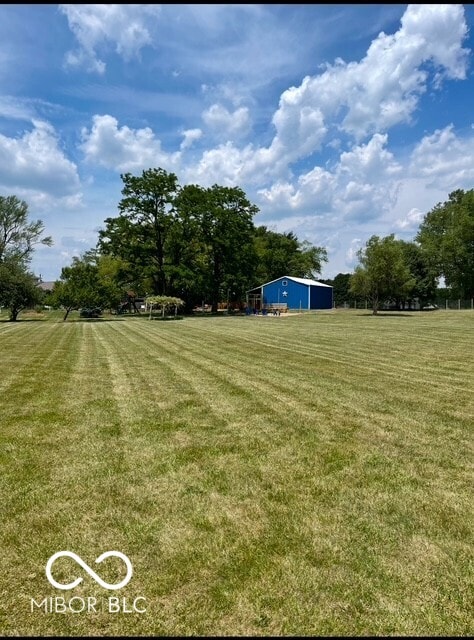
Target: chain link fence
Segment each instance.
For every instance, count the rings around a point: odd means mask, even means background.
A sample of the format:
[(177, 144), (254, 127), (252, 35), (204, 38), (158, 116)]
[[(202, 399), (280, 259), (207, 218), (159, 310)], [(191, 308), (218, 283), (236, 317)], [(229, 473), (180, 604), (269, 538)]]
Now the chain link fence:
[[(434, 303), (430, 303), (422, 307), (423, 310), (441, 309), (450, 310), (474, 310), (474, 298), (468, 299), (459, 299), (437, 298)], [(366, 300), (348, 300), (340, 304), (335, 306), (335, 308), (350, 309), (371, 309), (371, 303)], [(399, 307), (392, 304), (379, 304), (379, 310), (396, 310), (401, 311), (416, 310), (420, 310), (420, 304), (416, 303), (409, 306)]]

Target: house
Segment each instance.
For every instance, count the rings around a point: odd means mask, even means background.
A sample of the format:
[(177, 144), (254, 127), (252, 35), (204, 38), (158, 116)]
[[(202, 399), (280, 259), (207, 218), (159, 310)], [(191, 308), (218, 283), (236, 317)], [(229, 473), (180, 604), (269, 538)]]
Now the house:
[(250, 308), (265, 309), (283, 309), (306, 310), (333, 309), (333, 287), (315, 280), (290, 276), (283, 276), (275, 280), (263, 284), (247, 292), (247, 304)]
[(55, 281), (39, 281), (37, 285), (40, 289), (46, 293), (48, 293), (52, 291), (54, 287)]

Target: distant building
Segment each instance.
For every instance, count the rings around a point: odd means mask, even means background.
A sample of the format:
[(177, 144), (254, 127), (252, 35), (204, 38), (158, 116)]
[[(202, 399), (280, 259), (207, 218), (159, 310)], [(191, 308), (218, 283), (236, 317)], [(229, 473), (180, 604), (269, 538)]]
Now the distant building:
[(53, 290), (55, 282), (53, 281), (40, 281), (37, 286), (45, 292), (50, 292)]
[(249, 307), (260, 309), (271, 309), (276, 307), (299, 310), (306, 310), (329, 309), (333, 309), (333, 287), (329, 285), (310, 279), (301, 278), (289, 276), (282, 277), (261, 285), (247, 292), (247, 302)]

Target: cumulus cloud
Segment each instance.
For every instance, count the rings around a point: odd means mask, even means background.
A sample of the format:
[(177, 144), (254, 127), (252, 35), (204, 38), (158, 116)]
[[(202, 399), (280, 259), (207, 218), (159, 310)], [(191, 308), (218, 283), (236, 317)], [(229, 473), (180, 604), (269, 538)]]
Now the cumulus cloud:
[(79, 49), (68, 53), (65, 60), (68, 65), (85, 67), (88, 71), (100, 73), (105, 72), (106, 64), (97, 56), (97, 50), (107, 45), (113, 45), (117, 54), (128, 60), (138, 55), (143, 47), (152, 44), (153, 40), (150, 31), (150, 25), (155, 23), (161, 11), (160, 5), (126, 4), (61, 4), (58, 9), (66, 15), (71, 30), (74, 34), (79, 44)]
[(85, 155), (87, 161), (95, 163), (118, 172), (132, 172), (159, 166), (171, 171), (179, 159), (181, 153), (168, 154), (162, 150), (160, 141), (155, 136), (152, 130), (148, 127), (134, 130), (126, 126), (119, 127), (117, 119), (109, 115), (94, 115), (91, 130), (83, 128), (81, 148)]
[(395, 161), (393, 154), (385, 148), (388, 142), (388, 134), (375, 134), (367, 144), (357, 145), (349, 152), (343, 152), (340, 157), (339, 168), (338, 170), (341, 174), (346, 173), (356, 179), (361, 180), (366, 180), (367, 178), (388, 177), (395, 176), (400, 173), (401, 167), (399, 163)]
[(180, 146), (180, 149), (183, 150), (190, 148), (195, 142), (201, 138), (203, 134), (201, 129), (195, 128), (197, 129), (190, 129), (185, 131), (184, 130), (182, 134), (184, 138)]
[(474, 136), (471, 135), (462, 140), (456, 136), (452, 123), (451, 124), (443, 129), (438, 129), (431, 135), (425, 136), (416, 146), (411, 157), (410, 172), (413, 177), (419, 177), (425, 179), (429, 185), (440, 187), (449, 191), (455, 188), (471, 188), (474, 178)]
[(299, 147), (304, 136), (310, 129), (311, 133), (304, 146), (304, 153), (309, 153), (319, 148), (328, 129), (328, 121), (337, 125), (340, 130), (359, 141), (375, 132), (384, 132), (398, 123), (409, 123), (418, 105), (420, 96), (426, 91), (429, 77), (426, 65), (430, 62), (436, 70), (436, 80), (438, 84), (444, 76), (455, 79), (463, 79), (466, 74), (468, 50), (461, 47), (467, 32), (462, 5), (408, 5), (399, 29), (393, 36), (381, 32), (368, 49), (366, 56), (359, 62), (347, 63), (338, 58), (333, 65), (328, 64), (322, 74), (305, 77), (300, 86), (290, 88), (282, 94), (279, 107), (273, 119), (277, 131), (276, 136), (287, 148), (294, 140), (294, 148)]
[(308, 172), (300, 175), (294, 184), (280, 181), (269, 187), (258, 191), (263, 206), (282, 211), (286, 209), (317, 214), (335, 215), (340, 219), (356, 218), (363, 220), (380, 215), (393, 203), (396, 196), (397, 180), (401, 172), (401, 167), (395, 160), (393, 154), (387, 151), (386, 146), (389, 138), (385, 135), (376, 134), (366, 145), (354, 145), (350, 152), (342, 152), (336, 165), (330, 170), (317, 166)]
[(51, 197), (64, 199), (71, 204), (80, 200), (80, 182), (76, 165), (66, 158), (60, 146), (60, 142), (52, 126), (42, 121), (34, 120), (32, 129), (17, 138), (10, 138), (0, 134), (0, 184), (4, 190), (14, 190), (20, 193), (29, 193), (29, 197), (34, 198), (39, 204), (49, 201)]
[[(318, 75), (305, 77), (300, 85), (292, 87), (283, 92), (272, 120), (276, 133), (268, 148), (249, 145), (242, 148), (229, 143), (204, 152), (198, 167), (188, 170), (197, 178), (212, 174), (213, 180), (229, 182), (248, 180), (250, 185), (259, 183), (263, 199), (275, 205), (277, 192), (286, 192), (286, 206), (294, 208), (306, 202), (305, 194), (312, 188), (318, 192), (318, 183), (324, 176), (324, 169), (316, 167), (300, 180), (298, 186), (284, 187), (285, 180), (291, 175), (290, 169), (297, 161), (311, 157), (326, 143), (336, 150), (343, 147), (339, 137), (326, 140), (330, 133), (344, 134), (354, 139), (357, 146), (341, 154), (337, 170), (333, 172), (339, 187), (343, 183), (339, 203), (353, 199), (349, 207), (355, 217), (365, 206), (369, 217), (385, 210), (384, 197), (387, 192), (392, 202), (395, 193), (388, 189), (373, 187), (369, 182), (383, 178), (393, 185), (401, 167), (387, 147), (387, 130), (399, 123), (409, 123), (429, 82), (428, 68), (436, 69), (437, 81), (444, 76), (456, 79), (465, 78), (468, 50), (462, 48), (466, 27), (462, 5), (408, 5), (399, 30), (393, 35), (379, 34), (361, 61), (346, 63), (339, 58)], [(240, 109), (232, 114), (216, 103), (203, 116), (207, 124), (230, 129), (242, 120), (235, 115), (245, 113)], [(352, 184), (344, 183), (343, 173), (353, 174)], [(360, 144), (366, 136), (371, 136), (366, 145)], [(274, 182), (273, 186), (261, 186), (270, 181)]]
[(412, 208), (407, 214), (404, 218), (400, 218), (395, 221), (394, 228), (404, 231), (413, 231), (417, 230), (419, 226), (425, 217), (425, 213), (416, 208)]
[(210, 108), (203, 112), (202, 117), (204, 122), (211, 131), (221, 136), (225, 136), (227, 140), (245, 136), (249, 132), (251, 124), (249, 110), (247, 107), (241, 107), (230, 113), (225, 107), (219, 104), (213, 104)]
[(300, 158), (305, 157), (321, 147), (321, 143), (327, 132), (322, 111), (317, 105), (317, 101), (308, 96), (307, 86), (311, 82), (310, 78), (305, 78), (301, 86), (297, 88), (292, 88), (284, 92), (280, 99), (279, 109), (274, 113), (273, 122), (277, 132), (273, 144), (286, 154), (289, 162)]

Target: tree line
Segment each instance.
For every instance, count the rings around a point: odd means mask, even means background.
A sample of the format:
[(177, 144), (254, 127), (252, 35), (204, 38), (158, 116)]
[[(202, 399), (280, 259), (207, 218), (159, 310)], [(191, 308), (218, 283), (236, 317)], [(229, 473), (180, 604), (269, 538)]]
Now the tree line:
[[(247, 290), (263, 282), (278, 278), (282, 274), (314, 278), (322, 271), (322, 264), (328, 260), (326, 249), (298, 239), (293, 232), (278, 233), (263, 225), (255, 226), (253, 219), (259, 210), (239, 187), (226, 187), (215, 184), (207, 189), (195, 184), (180, 186), (176, 174), (158, 168), (145, 170), (137, 177), (130, 173), (120, 174), (123, 185), (117, 216), (106, 218), (95, 246), (63, 268), (49, 300), (50, 304), (65, 308), (65, 320), (71, 310), (83, 307), (115, 308), (128, 297), (170, 296), (184, 300), (186, 312), (205, 301), (211, 305), (212, 311), (217, 312), (219, 302), (225, 300), (237, 304), (244, 299)], [(0, 305), (9, 306), (6, 294), (2, 300), (0, 292)]]
[[(167, 296), (185, 301), (185, 312), (206, 301), (215, 313), (220, 301), (242, 302), (249, 289), (284, 275), (316, 279), (328, 257), (326, 249), (298, 239), (293, 232), (280, 233), (253, 222), (259, 210), (239, 187), (179, 185), (177, 175), (159, 168), (144, 170), (141, 175), (121, 174), (123, 186), (117, 216), (106, 218), (95, 246), (63, 268), (48, 302), (65, 310), (65, 320), (71, 310), (86, 307), (116, 308), (129, 297)], [(421, 306), (433, 300), (441, 276), (454, 295), (474, 297), (474, 191), (457, 190), (427, 213), (412, 243), (398, 239), (392, 234), (384, 237), (372, 236), (358, 253), (359, 263), (352, 274), (339, 274), (332, 280), (321, 281), (333, 285), (336, 306), (341, 295), (369, 300), (374, 313), (388, 300), (401, 307), (412, 305), (416, 299)], [(10, 320), (16, 320), (19, 312), (39, 302), (42, 292), (37, 288), (38, 278), (29, 270), (32, 254), (38, 242), (51, 246), (52, 239), (45, 235), (42, 221), (28, 221), (28, 205), (14, 196), (0, 197), (0, 305), (10, 308)]]
[(29, 221), (28, 204), (13, 195), (5, 197), (0, 197), (0, 307), (5, 305), (9, 310), (10, 320), (15, 321), (22, 310), (33, 306), (41, 301), (42, 293), (37, 285), (38, 279), (30, 268), (33, 251), (37, 244), (52, 245), (52, 237), (44, 235), (45, 228), (42, 220)]
[(380, 305), (389, 302), (399, 309), (410, 308), (417, 302), (421, 308), (436, 299), (440, 277), (444, 278), (445, 284), (452, 297), (468, 299), (474, 298), (474, 191), (457, 190), (450, 193), (447, 201), (436, 205), (423, 219), (414, 240), (410, 242), (398, 239), (393, 234), (383, 237), (373, 235), (358, 253), (359, 263), (352, 274), (339, 274), (332, 280), (323, 281), (334, 286), (335, 305), (340, 305), (350, 296), (356, 299), (369, 301), (375, 315)]

